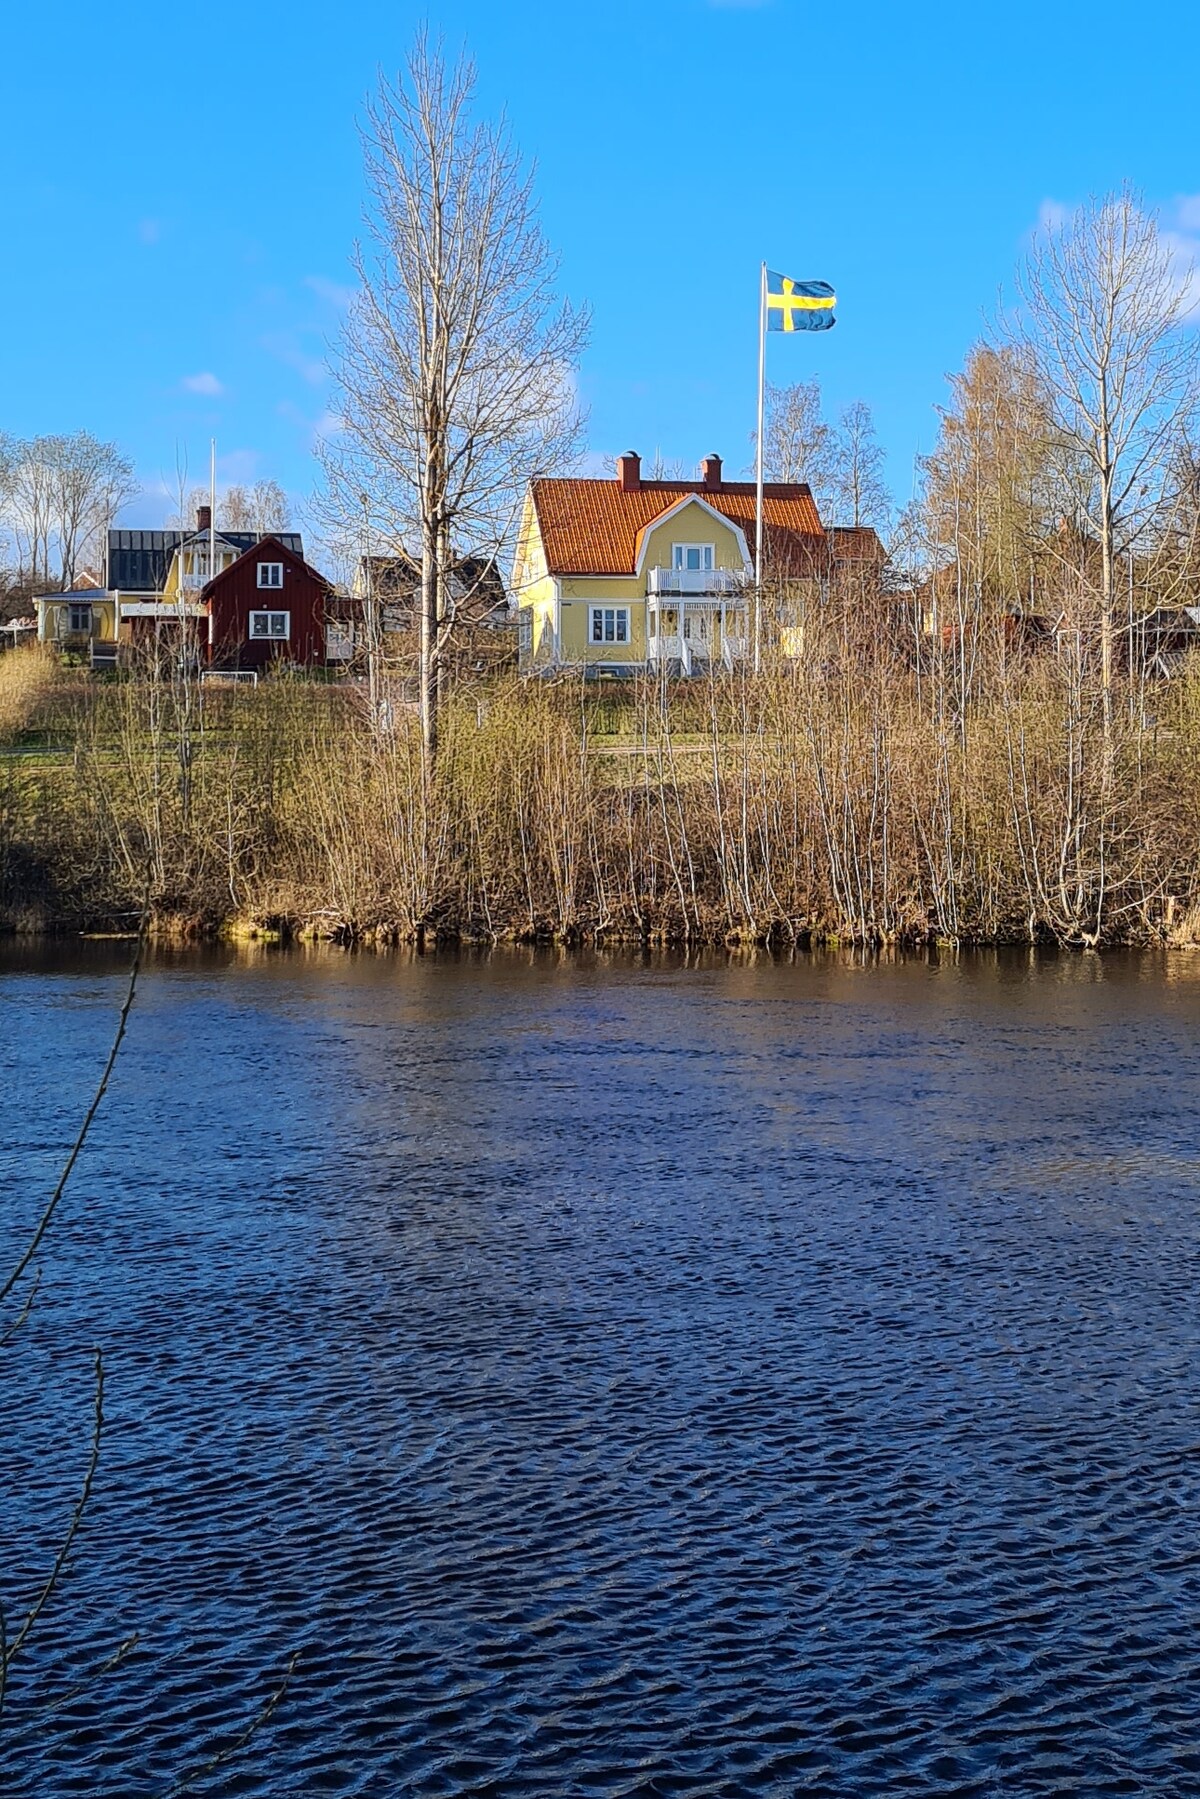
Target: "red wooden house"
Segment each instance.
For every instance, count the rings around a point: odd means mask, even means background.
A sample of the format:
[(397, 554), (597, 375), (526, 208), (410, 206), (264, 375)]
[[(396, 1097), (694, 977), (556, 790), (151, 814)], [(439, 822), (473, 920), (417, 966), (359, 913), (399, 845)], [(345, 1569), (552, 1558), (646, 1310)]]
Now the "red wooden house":
[(332, 591), (330, 583), (278, 537), (263, 537), (205, 585), (201, 597), (208, 616), (206, 661), (218, 669), (262, 669), (277, 661), (307, 667), (326, 664), (326, 603)]

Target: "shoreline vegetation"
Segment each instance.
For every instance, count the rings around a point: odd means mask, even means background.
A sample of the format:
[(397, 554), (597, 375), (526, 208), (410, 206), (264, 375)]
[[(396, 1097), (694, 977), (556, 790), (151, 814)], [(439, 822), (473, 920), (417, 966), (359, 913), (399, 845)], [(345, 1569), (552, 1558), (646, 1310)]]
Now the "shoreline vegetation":
[(248, 937), (355, 944), (544, 942), (667, 945), (1188, 945), (1200, 941), (1200, 848), (1195, 801), (1200, 755), (1200, 669), (1187, 664), (1171, 681), (1117, 683), (1108, 720), (1096, 689), (1064, 676), (1058, 655), (1012, 653), (1003, 633), (976, 648), (970, 705), (950, 704), (961, 669), (958, 655), (899, 655), (894, 632), (863, 646), (829, 620), (808, 630), (806, 654), (764, 670), (683, 682), (498, 678), (458, 688), (446, 700), (437, 766), (425, 774), (419, 718), (397, 682), (387, 730), (376, 725), (360, 688), (279, 676), (255, 688), (210, 686), (141, 672), (97, 681), (33, 647), (0, 656), (0, 930), (27, 933), (128, 931), (149, 890), (151, 937), (163, 942)]
[[(512, 541), (532, 470), (570, 470), (583, 439), (574, 379), (589, 316), (558, 296), (558, 264), (538, 225), (531, 177), (504, 126), (474, 119), (474, 69), (420, 35), (395, 83), (382, 77), (362, 130), (368, 225), (332, 368), (335, 432), (321, 440), (317, 518), (361, 607), (363, 681), (273, 671), (254, 689), (197, 680), (183, 630), (162, 633), (110, 676), (90, 678), (32, 647), (0, 656), (0, 930), (120, 932), (148, 912), (151, 937), (168, 942), (245, 936), (358, 944), (548, 942), (664, 945), (1200, 945), (1200, 352), (1193, 274), (1129, 187), (1043, 220), (1018, 268), (1012, 300), (951, 379), (932, 454), (919, 459), (912, 502), (895, 514), (868, 406), (856, 401), (829, 427), (816, 379), (768, 390), (762, 428), (768, 481), (807, 484), (837, 531), (869, 534), (883, 558), (818, 555), (793, 559), (767, 537), (738, 577), (754, 637), (709, 673), (676, 680), (657, 656), (627, 679), (589, 680), (538, 584), (559, 579)], [(115, 515), (118, 463), (67, 512), (44, 503), (92, 439), (0, 444), (0, 475), (29, 593), (57, 555), (64, 579)], [(516, 548), (509, 601), (523, 617), (524, 670), (482, 675), (463, 650), (456, 592), (465, 558), (492, 568)], [(377, 558), (401, 559), (413, 588), (391, 630), (370, 571)]]

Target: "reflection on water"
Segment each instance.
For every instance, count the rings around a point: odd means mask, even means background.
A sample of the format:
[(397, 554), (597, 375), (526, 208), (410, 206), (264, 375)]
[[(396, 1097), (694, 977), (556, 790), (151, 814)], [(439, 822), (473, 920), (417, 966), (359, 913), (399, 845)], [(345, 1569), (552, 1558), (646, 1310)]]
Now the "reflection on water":
[[(108, 1425), (97, 1498), (0, 1735), (6, 1795), (147, 1796), (233, 1741), (296, 1648), (301, 1670), (272, 1724), (197, 1790), (234, 1795), (637, 1794), (1186, 1794), (1199, 1790), (1197, 1275), (1200, 1258), (1200, 957), (924, 958), (514, 955), (431, 959), (223, 950), (156, 959), (145, 977), (126, 1054), (46, 1258), (44, 1288), (0, 1393), (0, 1595), (14, 1616), (34, 1593), (71, 1509), (88, 1452), (90, 1344), (106, 1349)], [(0, 947), (0, 1228), (8, 1244), (35, 1215), (87, 1099), (111, 1030), (127, 945)], [(138, 1652), (22, 1736), (32, 1690), (57, 1697), (134, 1629)]]

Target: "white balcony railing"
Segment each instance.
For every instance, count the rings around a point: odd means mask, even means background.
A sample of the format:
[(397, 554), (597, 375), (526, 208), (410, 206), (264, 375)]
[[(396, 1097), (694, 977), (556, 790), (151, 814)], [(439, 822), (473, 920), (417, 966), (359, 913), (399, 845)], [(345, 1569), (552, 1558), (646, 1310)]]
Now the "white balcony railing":
[(717, 662), (732, 670), (736, 663), (745, 659), (748, 648), (747, 639), (740, 636), (726, 636), (714, 642), (704, 638), (690, 638), (676, 634), (658, 633), (648, 639), (648, 659), (651, 665), (677, 663), (684, 674), (706, 672)]
[(652, 596), (671, 596), (740, 594), (744, 587), (746, 578), (740, 571), (716, 569), (710, 570), (686, 570), (655, 567), (648, 571), (648, 593)]
[(125, 621), (136, 618), (177, 619), (181, 617), (202, 618), (207, 616), (206, 608), (199, 604), (176, 600), (154, 599), (156, 600), (135, 601), (121, 600), (119, 607), (120, 620)]

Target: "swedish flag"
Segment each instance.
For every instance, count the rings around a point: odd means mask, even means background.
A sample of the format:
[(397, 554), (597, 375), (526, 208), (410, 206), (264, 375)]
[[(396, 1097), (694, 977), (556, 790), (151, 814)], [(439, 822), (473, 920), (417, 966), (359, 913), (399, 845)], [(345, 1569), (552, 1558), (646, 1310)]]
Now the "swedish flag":
[(836, 322), (834, 314), (836, 295), (832, 286), (822, 281), (799, 281), (768, 271), (766, 277), (766, 317), (768, 330), (788, 332), (830, 329)]

